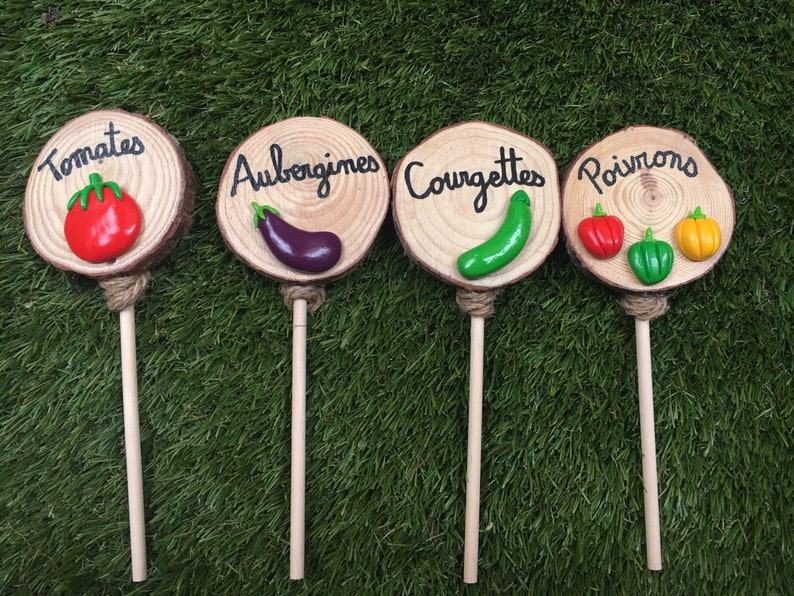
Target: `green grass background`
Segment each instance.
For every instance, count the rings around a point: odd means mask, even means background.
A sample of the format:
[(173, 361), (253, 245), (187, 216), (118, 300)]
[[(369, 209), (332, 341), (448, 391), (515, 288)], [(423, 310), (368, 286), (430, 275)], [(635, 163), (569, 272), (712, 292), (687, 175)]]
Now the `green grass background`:
[[(0, 12), (0, 264), (0, 593), (320, 593), (794, 594), (794, 388), (792, 384), (794, 285), (792, 170), (793, 11), (791, 2), (725, 0), (712, 2), (526, 1), (249, 2), (62, 1), (54, 24), (41, 22), (48, 3), (10, 0)], [(646, 571), (633, 321), (618, 306), (615, 294), (578, 274), (561, 242), (542, 267), (498, 297), (496, 315), (487, 322), (479, 585), (462, 585), (468, 373), (468, 319), (456, 309), (454, 291), (407, 259), (388, 217), (367, 257), (349, 276), (328, 286), (328, 301), (309, 322), (306, 580), (288, 581), (290, 318), (275, 284), (247, 269), (223, 244), (214, 216), (217, 184), (226, 159), (237, 143), (267, 124), (295, 115), (328, 116), (360, 130), (392, 170), (400, 156), (443, 126), (479, 118), (533, 136), (551, 149), (561, 172), (582, 148), (632, 123), (671, 127), (691, 134), (735, 193), (737, 222), (731, 247), (711, 274), (670, 295), (671, 311), (651, 324), (664, 570)], [(138, 368), (150, 579), (141, 586), (130, 582), (117, 317), (107, 310), (96, 282), (57, 271), (35, 255), (23, 231), (21, 208), (27, 176), (42, 145), (68, 119), (94, 109), (114, 107), (148, 115), (180, 140), (197, 176), (195, 224), (169, 259), (154, 270), (147, 296), (137, 309)]]

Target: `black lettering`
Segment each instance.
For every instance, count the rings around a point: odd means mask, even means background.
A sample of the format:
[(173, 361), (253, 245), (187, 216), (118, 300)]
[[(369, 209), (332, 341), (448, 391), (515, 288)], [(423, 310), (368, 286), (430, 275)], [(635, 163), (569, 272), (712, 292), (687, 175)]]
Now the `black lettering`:
[(255, 190), (266, 187), (272, 186), (277, 183), (272, 179), (270, 171), (263, 171), (257, 172), (256, 179), (256, 185), (254, 186)]
[(136, 136), (132, 136), (132, 142), (131, 155), (139, 155), (143, 153), (145, 149), (144, 145), (140, 138)]
[(692, 157), (689, 157), (681, 169), (688, 178), (696, 177), (698, 174), (698, 170), (697, 165), (695, 161)]
[(72, 170), (71, 159), (68, 157), (61, 162), (60, 168), (61, 174), (65, 177), (70, 175)]
[(60, 181), (63, 177), (58, 171), (52, 161), (57, 151), (57, 147), (50, 152), (50, 153), (44, 162), (37, 167), (37, 171), (40, 172), (46, 166), (50, 168), (50, 171), (54, 177), (56, 181)]
[(474, 207), (475, 213), (480, 213), (484, 211), (487, 205), (487, 187), (483, 187), (479, 193), (475, 197), (473, 205)]
[(636, 165), (635, 160), (633, 155), (631, 158), (631, 162), (627, 162), (624, 158), (622, 161), (623, 164), (626, 169), (624, 176), (628, 176), (636, 171)]
[(102, 134), (108, 137), (107, 142), (99, 142), (94, 147), (86, 146), (76, 149), (61, 161), (57, 168), (54, 159), (58, 149), (53, 149), (46, 159), (37, 167), (37, 171), (42, 171), (45, 167), (49, 167), (50, 172), (57, 182), (72, 174), (74, 170), (87, 166), (91, 162), (127, 155), (139, 155), (145, 152), (144, 144), (139, 137), (124, 138), (117, 142), (117, 137), (120, 133), (111, 120), (108, 124), (108, 130)]
[(615, 171), (611, 170), (605, 170), (602, 176), (602, 180), (607, 187), (610, 187), (614, 185), (616, 181), (616, 176)]
[(431, 193), (437, 195), (442, 193), (444, 188), (444, 182), (443, 178), (436, 177), (431, 180), (429, 187)]
[(408, 191), (411, 196), (418, 199), (424, 199), (431, 195), (440, 195), (446, 190), (454, 191), (465, 186), (479, 189), (473, 201), (473, 206), (476, 213), (481, 213), (486, 209), (488, 201), (488, 190), (506, 185), (541, 186), (545, 185), (545, 178), (540, 174), (529, 169), (519, 169), (519, 163), (525, 159), (517, 155), (515, 148), (500, 147), (498, 159), (493, 162), (498, 168), (489, 172), (478, 171), (470, 172), (463, 170), (451, 170), (432, 178), (425, 192), (417, 192), (411, 180), (411, 170), (415, 167), (425, 167), (422, 162), (411, 162), (406, 167), (404, 176)]
[(620, 167), (617, 160), (618, 160), (617, 156), (612, 156), (612, 158), (615, 162), (613, 166), (613, 170), (615, 174), (619, 175), (622, 177), (626, 176), (625, 175), (620, 169)]
[(337, 168), (338, 172), (344, 171), (345, 175), (349, 175), (352, 168), (353, 173), (356, 170), (353, 167), (352, 160), (348, 159), (344, 160), (340, 160), (337, 164)]
[(411, 182), (411, 170), (415, 167), (424, 167), (424, 164), (421, 162), (416, 161), (412, 162), (406, 165), (404, 176), (405, 183), (409, 193), (413, 198), (419, 199), (423, 199), (427, 198), (430, 194), (430, 189), (426, 190), (425, 192), (420, 194), (415, 191), (413, 186)]
[(469, 173), (465, 171), (458, 171), (453, 173), (453, 182), (456, 189), (471, 185), (469, 179)]
[(94, 152), (94, 159), (98, 160), (104, 159), (111, 156), (110, 155), (107, 145), (104, 143), (100, 143), (95, 146)]
[(108, 125), (108, 131), (102, 134), (109, 137), (109, 146), (110, 154), (115, 157), (121, 155), (116, 151), (115, 144), (115, 136), (118, 131), (115, 130), (114, 125), (111, 120)]
[(479, 187), (481, 191), (475, 196), (473, 205), (474, 207), (475, 213), (481, 213), (487, 206), (487, 195), (488, 183), (483, 172), (477, 171), (472, 174), (469, 178), (470, 186)]
[(482, 187), (486, 186), (486, 184), (483, 172), (478, 171), (470, 175), (469, 180), (469, 186)]
[(301, 181), (305, 179), (305, 169), (303, 164), (294, 164), (290, 169), (291, 175), (292, 173), (292, 178), (296, 181)]
[[(496, 164), (500, 165), (501, 177), (504, 184), (511, 185), (516, 183), (518, 179), (517, 168), (517, 161), (523, 161), (523, 158), (516, 156), (515, 150), (512, 146), (509, 151), (509, 157), (505, 157), (505, 148), (500, 146), (500, 158), (494, 161)], [(510, 168), (508, 172), (508, 163)]]
[[(595, 157), (588, 157), (580, 165), (578, 171), (578, 179), (582, 180), (585, 176), (599, 193), (604, 194), (598, 181), (599, 177), (604, 186), (610, 187), (614, 185), (619, 177), (625, 178), (642, 169), (664, 168), (675, 169), (682, 172), (689, 177), (697, 176), (697, 165), (693, 157), (688, 157), (685, 162), (680, 153), (670, 150), (656, 150), (650, 158), (648, 152), (644, 151), (632, 155), (627, 159), (612, 155), (614, 162), (610, 169), (602, 170), (600, 162)], [(524, 183), (524, 178), (519, 179)]]
[[(248, 181), (255, 192), (259, 190), (260, 185), (255, 181), (246, 157), (242, 152), (238, 156), (237, 163), (235, 169), (232, 187), (231, 189), (230, 196), (233, 197), (236, 195), (238, 185), (243, 182)], [(240, 177), (241, 170), (244, 170), (245, 174), (243, 177)]]
[[(604, 194), (597, 182), (597, 178), (601, 169), (600, 163), (595, 157), (589, 157), (583, 161), (578, 170), (577, 175), (577, 180), (582, 180), (583, 175), (587, 176), (591, 183), (595, 188), (599, 194)], [(588, 164), (594, 164), (595, 169), (592, 171), (587, 168)]]
[(282, 150), (280, 146), (274, 143), (270, 147), (270, 153), (271, 161), (274, 167), (275, 179), (278, 182), (284, 183), (289, 182), (289, 173), (282, 170)]

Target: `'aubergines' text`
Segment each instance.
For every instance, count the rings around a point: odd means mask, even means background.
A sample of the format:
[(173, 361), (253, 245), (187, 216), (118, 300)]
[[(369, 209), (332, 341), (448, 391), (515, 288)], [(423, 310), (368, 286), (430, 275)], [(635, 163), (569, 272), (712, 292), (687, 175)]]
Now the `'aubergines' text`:
[[(237, 193), (238, 185), (247, 181), (255, 192), (263, 188), (295, 181), (299, 182), (308, 179), (320, 180), (317, 187), (317, 196), (322, 199), (328, 197), (331, 185), (331, 177), (342, 174), (346, 175), (378, 172), (380, 168), (378, 160), (374, 155), (364, 155), (353, 158), (340, 159), (335, 162), (329, 161), (325, 163), (309, 164), (296, 163), (283, 168), (283, 155), (281, 146), (275, 143), (270, 146), (270, 157), (273, 168), (272, 172), (267, 169), (255, 172), (251, 170), (248, 160), (242, 152), (238, 156), (230, 196), (234, 197)], [(325, 158), (330, 158), (330, 153), (325, 153)]]
[(39, 172), (48, 167), (57, 182), (71, 174), (74, 169), (79, 169), (91, 162), (98, 161), (109, 158), (127, 155), (139, 155), (144, 153), (145, 148), (143, 143), (139, 137), (125, 138), (117, 140), (116, 135), (122, 132), (114, 128), (113, 122), (109, 122), (108, 131), (102, 134), (108, 137), (108, 141), (99, 143), (94, 147), (88, 146), (76, 149), (58, 163), (55, 159), (58, 149), (54, 148), (45, 160), (36, 168)]
[(514, 148), (509, 148), (509, 155), (505, 155), (505, 148), (500, 146), (500, 158), (493, 161), (500, 168), (487, 173), (481, 171), (469, 172), (464, 170), (447, 172), (431, 179), (425, 191), (417, 191), (411, 179), (412, 171), (416, 168), (423, 168), (424, 164), (416, 160), (406, 164), (404, 176), (406, 186), (410, 195), (417, 199), (424, 199), (432, 195), (440, 195), (446, 190), (455, 190), (465, 186), (479, 188), (479, 192), (474, 199), (473, 205), (476, 213), (482, 213), (488, 204), (488, 188), (497, 188), (503, 185), (517, 185), (533, 187), (543, 187), (546, 179), (539, 173), (530, 169), (518, 169), (518, 162), (523, 161), (523, 157), (517, 157)]
[(589, 180), (599, 194), (604, 194), (598, 179), (606, 186), (610, 187), (614, 185), (619, 177), (627, 177), (642, 169), (663, 168), (676, 169), (682, 172), (688, 177), (693, 178), (699, 174), (697, 164), (692, 157), (688, 157), (685, 162), (681, 155), (671, 150), (659, 150), (649, 157), (648, 152), (644, 151), (632, 156), (628, 159), (623, 158), (619, 160), (617, 156), (612, 156), (614, 164), (610, 167), (603, 170), (600, 161), (594, 157), (587, 157), (578, 168), (577, 179), (582, 180), (584, 176)]

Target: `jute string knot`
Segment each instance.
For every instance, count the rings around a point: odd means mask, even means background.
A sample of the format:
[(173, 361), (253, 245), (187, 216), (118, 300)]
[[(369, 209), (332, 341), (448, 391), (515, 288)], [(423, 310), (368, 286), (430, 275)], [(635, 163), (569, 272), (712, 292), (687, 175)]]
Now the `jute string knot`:
[(501, 292), (501, 288), (485, 290), (471, 290), (462, 288), (458, 288), (456, 292), (456, 301), (461, 311), (471, 316), (485, 318), (489, 317), (494, 314), (494, 302), (497, 295)]
[(118, 312), (123, 310), (130, 306), (134, 305), (143, 295), (149, 280), (149, 272), (145, 271), (142, 273), (134, 274), (100, 280), (99, 285), (104, 289), (106, 304), (109, 310)]
[(304, 299), (307, 303), (307, 312), (314, 313), (321, 307), (324, 302), (326, 297), (324, 286), (304, 285), (299, 284), (281, 283), (280, 290), (284, 299), (284, 303), (291, 312), (293, 311), (293, 302), (297, 299)]
[(668, 309), (668, 303), (665, 294), (625, 294), (619, 301), (625, 312), (632, 317), (642, 320), (650, 321), (663, 315)]

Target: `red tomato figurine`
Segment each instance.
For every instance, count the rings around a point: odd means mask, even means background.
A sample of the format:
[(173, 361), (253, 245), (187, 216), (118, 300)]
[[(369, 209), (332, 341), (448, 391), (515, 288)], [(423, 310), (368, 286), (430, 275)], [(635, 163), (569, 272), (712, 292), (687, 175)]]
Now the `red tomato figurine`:
[(609, 215), (601, 209), (601, 204), (597, 202), (594, 215), (581, 221), (577, 229), (579, 238), (589, 253), (597, 259), (608, 259), (618, 254), (622, 247), (624, 236), (624, 228), (622, 222), (617, 216)]
[(97, 263), (109, 261), (116, 258), (125, 252), (133, 245), (141, 230), (142, 217), (140, 209), (132, 197), (121, 191), (118, 185), (111, 181), (103, 182), (98, 172), (89, 175), (89, 184), (71, 197), (67, 206), (68, 211), (64, 224), (64, 233), (69, 247), (75, 255), (86, 261)]

